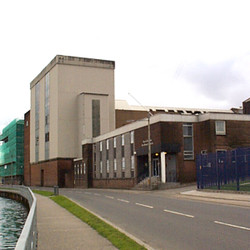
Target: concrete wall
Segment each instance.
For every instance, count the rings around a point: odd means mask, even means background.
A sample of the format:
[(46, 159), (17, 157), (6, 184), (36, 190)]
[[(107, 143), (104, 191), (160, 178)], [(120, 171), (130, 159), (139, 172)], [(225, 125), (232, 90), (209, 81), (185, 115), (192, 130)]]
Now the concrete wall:
[[(35, 163), (35, 84), (40, 83), (40, 96), (39, 101), (40, 105), (39, 116), (39, 161), (45, 160), (45, 119), (44, 115), (45, 85), (45, 77), (49, 72), (49, 84), (50, 122), (49, 159), (60, 158), (76, 158), (81, 157), (81, 140), (87, 138), (92, 138), (92, 111), (91, 102), (97, 95), (101, 102), (101, 133), (106, 133), (113, 130), (115, 126), (114, 95), (114, 62), (94, 59), (60, 56), (56, 56), (45, 68), (31, 83), (31, 104), (30, 119), (31, 123), (30, 130), (30, 162)], [(84, 102), (79, 106), (79, 96), (84, 97)]]

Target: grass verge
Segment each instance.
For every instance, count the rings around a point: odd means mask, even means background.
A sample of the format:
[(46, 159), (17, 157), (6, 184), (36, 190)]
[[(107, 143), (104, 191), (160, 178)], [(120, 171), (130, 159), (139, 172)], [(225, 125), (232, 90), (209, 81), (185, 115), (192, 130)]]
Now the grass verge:
[(33, 192), (47, 197), (53, 196), (53, 192), (40, 190), (32, 190)]
[[(220, 190), (235, 191), (237, 191), (237, 185), (235, 181), (234, 183), (232, 183), (221, 185)], [(239, 191), (245, 191), (250, 192), (250, 180), (246, 181), (242, 181), (240, 182)], [(213, 186), (211, 187), (207, 187), (207, 189), (218, 190), (218, 187), (217, 186)]]
[(53, 194), (52, 192), (33, 190), (33, 192), (38, 194), (47, 196), (51, 196), (50, 199), (51, 199), (59, 205), (64, 208), (90, 226), (94, 229), (101, 235), (110, 241), (113, 245), (119, 249), (133, 249), (138, 250), (147, 249), (130, 238), (102, 220), (77, 204), (73, 202), (64, 196), (58, 195), (60, 196), (52, 196)]

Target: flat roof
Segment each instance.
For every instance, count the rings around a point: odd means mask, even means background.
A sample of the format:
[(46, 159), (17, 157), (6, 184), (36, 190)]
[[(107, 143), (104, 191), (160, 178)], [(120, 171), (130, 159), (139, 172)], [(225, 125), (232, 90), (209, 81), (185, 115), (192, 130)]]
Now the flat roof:
[(34, 78), (30, 84), (30, 88), (35, 87), (33, 86), (42, 79), (56, 64), (60, 64), (76, 66), (90, 67), (101, 68), (111, 69), (115, 69), (115, 61), (106, 60), (89, 58), (76, 57), (72, 56), (56, 55), (50, 63)]
[(143, 107), (141, 106), (133, 105), (129, 105), (127, 101), (125, 100), (116, 100), (115, 103), (115, 109), (118, 110), (138, 111), (150, 111), (148, 110), (155, 112), (165, 112), (189, 114), (201, 114), (214, 112), (219, 113), (235, 113), (231, 110), (213, 109), (211, 109), (193, 108), (173, 107), (167, 107), (147, 106)]

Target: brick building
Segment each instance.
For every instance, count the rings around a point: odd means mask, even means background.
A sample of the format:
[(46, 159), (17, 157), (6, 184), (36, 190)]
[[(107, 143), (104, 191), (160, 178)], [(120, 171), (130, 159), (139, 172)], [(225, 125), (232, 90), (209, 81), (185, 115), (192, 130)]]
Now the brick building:
[[(130, 188), (147, 179), (149, 174), (148, 159), (148, 111), (138, 106), (130, 106), (124, 101), (114, 100), (114, 73), (115, 65), (114, 61), (63, 56), (56, 56), (30, 84), (31, 96), (31, 110), (25, 114), (24, 131), (24, 181), (25, 185), (72, 187), (97, 187)], [(228, 110), (193, 109), (154, 107), (145, 107), (154, 116), (150, 117), (152, 173), (153, 179), (163, 182), (190, 182), (195, 180), (195, 160), (196, 154), (230, 149), (240, 146), (250, 146), (250, 99), (243, 102), (243, 108)]]
[[(152, 172), (152, 176), (162, 183), (169, 182), (178, 182), (182, 183), (195, 181), (196, 177), (195, 158), (197, 154), (229, 150), (233, 148), (250, 146), (250, 114), (236, 114), (231, 111), (214, 113), (200, 110), (194, 114), (186, 113), (168, 113), (156, 114), (150, 118), (151, 144)], [(145, 180), (149, 175), (148, 162), (148, 122), (146, 118), (138, 121), (130, 123), (110, 132), (92, 139), (83, 140), (83, 161), (80, 165), (75, 163), (75, 182), (81, 187), (129, 188), (133, 187), (141, 181)], [(127, 113), (133, 114), (135, 119), (135, 114), (130, 109)], [(142, 115), (141, 110), (139, 115)]]

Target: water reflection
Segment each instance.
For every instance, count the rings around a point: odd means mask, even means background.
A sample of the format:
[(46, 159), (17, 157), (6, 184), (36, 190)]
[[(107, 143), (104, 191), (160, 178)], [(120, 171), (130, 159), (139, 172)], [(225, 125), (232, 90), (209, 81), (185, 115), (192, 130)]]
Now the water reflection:
[(1, 250), (8, 249), (14, 249), (16, 245), (18, 239), (20, 235), (26, 219), (27, 215), (27, 211), (25, 207), (21, 204), (17, 202), (10, 199), (0, 198), (0, 248)]

